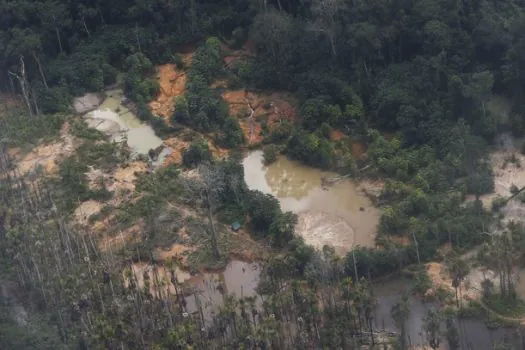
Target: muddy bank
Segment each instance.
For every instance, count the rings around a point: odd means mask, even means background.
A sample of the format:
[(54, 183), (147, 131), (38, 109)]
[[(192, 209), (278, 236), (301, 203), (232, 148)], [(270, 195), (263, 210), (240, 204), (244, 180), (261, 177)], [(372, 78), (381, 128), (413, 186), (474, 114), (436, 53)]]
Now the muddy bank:
[(190, 314), (198, 312), (202, 309), (205, 319), (211, 321), (213, 313), (217, 312), (218, 308), (224, 304), (225, 298), (229, 295), (233, 295), (238, 298), (257, 296), (256, 290), (260, 277), (260, 265), (256, 263), (249, 263), (237, 260), (233, 260), (220, 272), (201, 273), (193, 274), (176, 266), (170, 268), (163, 266), (154, 266), (144, 263), (136, 263), (124, 271), (125, 284), (128, 288), (130, 278), (135, 278), (135, 283), (142, 289), (148, 280), (150, 293), (155, 297), (161, 298), (170, 295), (184, 295), (185, 311)]
[(306, 242), (320, 249), (326, 244), (332, 245), (340, 255), (349, 251), (356, 245), (371, 247), (375, 247), (376, 228), (379, 220), (380, 212), (360, 189), (357, 184), (349, 180), (343, 180), (326, 189), (321, 188), (321, 178), (336, 176), (336, 174), (307, 167), (283, 157), (279, 157), (278, 161), (267, 167), (262, 164), (262, 151), (253, 151), (244, 160), (245, 180), (249, 188), (274, 195), (280, 202), (282, 210), (295, 212), (298, 216), (299, 222), (296, 228), (296, 233), (304, 237)]
[(101, 94), (93, 93), (86, 93), (85, 95), (78, 97), (74, 98), (73, 103), (73, 107), (76, 114), (84, 114), (94, 110), (103, 102), (103, 97)]
[[(116, 89), (106, 91), (106, 97), (101, 105), (96, 109), (91, 112), (84, 115), (84, 118), (89, 126), (98, 130), (106, 134), (112, 142), (122, 142), (125, 140), (134, 153), (147, 155), (150, 149), (157, 149), (164, 144), (162, 139), (156, 135), (153, 129), (148, 125), (141, 122), (124, 104), (126, 100), (122, 90)], [(160, 153), (155, 163), (161, 165), (164, 159), (171, 151), (169, 147), (165, 147)]]

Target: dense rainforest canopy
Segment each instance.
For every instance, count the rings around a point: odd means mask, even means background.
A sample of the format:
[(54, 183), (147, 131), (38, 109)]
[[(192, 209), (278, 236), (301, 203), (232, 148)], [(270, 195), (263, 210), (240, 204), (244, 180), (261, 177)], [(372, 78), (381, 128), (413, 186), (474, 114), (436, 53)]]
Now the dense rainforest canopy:
[[(55, 205), (67, 213), (79, 199), (106, 198), (107, 193), (92, 193), (82, 183), (87, 164), (94, 160), (80, 154), (61, 167), (61, 190), (42, 189), (28, 202), (48, 208), (46, 216), (26, 217), (25, 199), (19, 203), (18, 192), (5, 190), (19, 181), (7, 176), (2, 187), (2, 259), (9, 277), (33, 273), (35, 280), (25, 281), (37, 328), (23, 339), (17, 336), (23, 328), (10, 322), (7, 307), (0, 309), (0, 342), (13, 349), (106, 348), (198, 349), (219, 348), (350, 348), (352, 332), (371, 328), (372, 299), (365, 283), (354, 279), (382, 276), (406, 265), (435, 258), (439, 246), (447, 242), (463, 251), (487, 239), (482, 234), (493, 219), (478, 200), (464, 204), (465, 194), (481, 195), (494, 189), (492, 170), (487, 160), (488, 150), (498, 132), (508, 131), (521, 136), (525, 130), (525, 0), (104, 0), (0, 0), (0, 90), (3, 96), (18, 96), (24, 112), (2, 130), (2, 141), (9, 146), (56, 128), (71, 110), (72, 98), (119, 82), (135, 104), (140, 118), (151, 122), (159, 133), (177, 132), (151, 113), (147, 104), (160, 90), (154, 75), (155, 65), (168, 63), (183, 64), (180, 54), (197, 47), (188, 74), (185, 94), (174, 101), (173, 122), (200, 132), (218, 132), (217, 145), (232, 149), (245, 143), (238, 123), (212, 84), (218, 78), (226, 78), (231, 87), (288, 91), (298, 98), (299, 122), (295, 125), (284, 122), (267, 132), (265, 151), (273, 159), (277, 150), (308, 165), (388, 180), (379, 199), (383, 212), (378, 230), (378, 249), (358, 248), (341, 263), (329, 249), (320, 253), (293, 237), (294, 216), (281, 212), (275, 198), (243, 188), (236, 204), (225, 203), (239, 194), (229, 187), (216, 192), (218, 206), (251, 215), (255, 238), (266, 238), (273, 247), (286, 250), (290, 257), (272, 262), (261, 292), (269, 295), (264, 317), (242, 300), (240, 307), (232, 301), (215, 322), (213, 332), (199, 330), (199, 324), (171, 317), (173, 304), (154, 301), (146, 291), (133, 290), (127, 304), (115, 295), (128, 293), (110, 282), (105, 269), (103, 286), (89, 280), (72, 282), (76, 273), (97, 268), (82, 264), (81, 250), (94, 259), (99, 256), (80, 236), (70, 239)], [(20, 259), (24, 233), (28, 226), (50, 241), (68, 239), (68, 251), (62, 258), (74, 264), (60, 267), (60, 283), (42, 280), (35, 258)], [(333, 128), (363, 140), (368, 146), (366, 159), (352, 160), (345, 146), (329, 139)], [(158, 208), (159, 198), (181, 190), (169, 180), (178, 176), (178, 171), (156, 174), (166, 186), (135, 206)], [(190, 168), (212, 159), (206, 142), (194, 142), (184, 154), (183, 165)], [(251, 54), (230, 66), (222, 64), (222, 50), (248, 47)], [(498, 94), (510, 102), (508, 114), (491, 108), (489, 102)], [(281, 297), (282, 282), (291, 278), (308, 279), (308, 289), (295, 284)], [(320, 270), (328, 289), (322, 308), (316, 307)], [(216, 165), (229, 176), (241, 172), (234, 160)], [(416, 243), (401, 246), (390, 241), (391, 236), (407, 236)], [(97, 145), (98, 158), (113, 160), (110, 149)], [(280, 333), (279, 321), (291, 325), (298, 336)], [(44, 260), (51, 265), (56, 247), (51, 245)], [(67, 197), (67, 191), (74, 191), (77, 198), (55, 200), (58, 192)], [(7, 152), (3, 148), (0, 156), (3, 169), (8, 169)], [(45, 299), (46, 294), (60, 293), (58, 301)], [(10, 262), (16, 256), (22, 267), (15, 270)], [(351, 325), (346, 333), (337, 326), (341, 321)], [(79, 288), (91, 289), (76, 299)], [(396, 133), (390, 141), (381, 132)]]

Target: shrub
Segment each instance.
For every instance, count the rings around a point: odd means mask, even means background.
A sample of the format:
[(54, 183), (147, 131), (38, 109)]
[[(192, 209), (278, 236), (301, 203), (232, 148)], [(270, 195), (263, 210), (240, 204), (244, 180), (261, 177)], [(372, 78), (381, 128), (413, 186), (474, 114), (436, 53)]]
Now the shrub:
[(277, 159), (278, 150), (276, 146), (272, 144), (264, 146), (263, 151), (264, 163), (265, 165), (269, 165), (275, 162)]
[(207, 142), (201, 139), (192, 143), (188, 149), (184, 151), (183, 156), (182, 162), (185, 167), (191, 168), (195, 167), (202, 162), (207, 161), (212, 161), (213, 158)]
[(222, 127), (222, 133), (218, 140), (219, 145), (223, 147), (229, 148), (233, 148), (241, 145), (245, 142), (243, 132), (237, 120), (229, 116), (226, 121)]
[(423, 267), (417, 270), (414, 275), (414, 283), (413, 288), (414, 292), (423, 295), (432, 287), (432, 282), (430, 278), (427, 273), (426, 269)]
[(498, 196), (497, 197), (493, 199), (491, 204), (492, 210), (493, 212), (498, 211), (506, 204), (506, 200), (504, 197)]
[(145, 102), (141, 101), (137, 103), (137, 116), (140, 120), (144, 121), (148, 121), (152, 120), (154, 116), (153, 115), (149, 107)]
[(180, 53), (176, 53), (170, 58), (172, 58), (172, 62), (176, 65), (178, 69), (184, 69), (184, 64), (183, 57)]

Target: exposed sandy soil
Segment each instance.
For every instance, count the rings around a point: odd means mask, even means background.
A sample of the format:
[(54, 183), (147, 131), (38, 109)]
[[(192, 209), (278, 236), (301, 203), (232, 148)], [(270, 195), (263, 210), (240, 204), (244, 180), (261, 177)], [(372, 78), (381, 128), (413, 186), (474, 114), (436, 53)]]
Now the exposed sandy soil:
[(88, 179), (90, 188), (95, 189), (100, 186), (100, 179), (102, 178), (105, 186), (107, 190), (114, 193), (118, 197), (123, 192), (132, 192), (135, 188), (135, 182), (138, 173), (143, 173), (147, 171), (148, 167), (146, 163), (139, 161), (136, 161), (120, 166), (110, 173), (105, 173), (99, 169), (91, 167), (90, 171), (86, 175)]
[(130, 191), (135, 191), (135, 182), (137, 178), (137, 173), (145, 173), (148, 169), (147, 165), (143, 162), (136, 161), (129, 163), (126, 167), (122, 167), (117, 168), (113, 175), (114, 183), (108, 186), (108, 190), (115, 192), (118, 192), (123, 190)]
[[(521, 154), (517, 147), (517, 143), (511, 135), (503, 133), (496, 138), (497, 149), (490, 154), (490, 159), (494, 175), (494, 182), (495, 188), (493, 193), (487, 194), (480, 197), (480, 199), (487, 210), (490, 210), (493, 200), (499, 196), (506, 198), (512, 195), (510, 190), (513, 185), (521, 188), (525, 186), (525, 155)], [(523, 222), (525, 219), (525, 204), (520, 201), (519, 197), (508, 202), (506, 206), (500, 209), (500, 212), (504, 214), (503, 223), (507, 223), (511, 221)], [(474, 195), (470, 195), (466, 198), (469, 202), (475, 199)]]
[(163, 165), (166, 166), (172, 164), (182, 164), (182, 155), (185, 149), (189, 148), (190, 142), (185, 141), (178, 137), (172, 137), (164, 141), (164, 144), (172, 150), (171, 154), (167, 155), (164, 161)]
[(158, 260), (165, 261), (174, 260), (178, 261), (181, 265), (186, 265), (187, 256), (188, 252), (194, 251), (197, 247), (191, 247), (181, 244), (173, 244), (169, 250), (159, 249), (156, 250), (157, 253), (156, 256)]
[[(135, 183), (138, 173), (146, 172), (148, 167), (144, 162), (135, 161), (124, 167), (122, 166), (118, 168), (112, 173), (104, 173), (98, 169), (92, 169), (86, 174), (89, 181), (89, 187), (92, 189), (98, 189), (100, 182), (100, 178), (102, 178), (107, 190), (113, 193), (113, 197), (107, 204), (116, 207), (120, 206), (124, 202), (129, 201), (135, 189)], [(94, 222), (90, 224), (88, 222), (90, 216), (99, 212), (104, 207), (102, 203), (94, 201), (88, 201), (80, 204), (80, 206), (76, 209), (74, 217), (76, 222), (83, 226), (89, 226), (94, 233), (103, 233), (105, 236), (109, 230), (113, 227), (112, 223), (114, 219), (114, 215), (110, 215)], [(123, 245), (122, 238), (121, 236), (113, 237), (104, 236), (100, 242), (101, 248), (103, 250), (117, 243), (118, 248)], [(123, 231), (124, 241), (126, 241), (131, 231), (139, 231), (141, 223), (140, 222), (134, 226)]]
[[(116, 250), (120, 249), (126, 245), (132, 243), (136, 242), (140, 239), (140, 235), (143, 230), (145, 225), (143, 221), (141, 220), (134, 225), (125, 229), (121, 231), (116, 235), (110, 235), (106, 232), (104, 232), (98, 242), (98, 248), (103, 252), (111, 250)], [(100, 231), (104, 231), (108, 224), (107, 223), (110, 219), (110, 218), (103, 221), (99, 221)]]
[(74, 109), (77, 114), (84, 114), (93, 110), (97, 108), (101, 104), (103, 100), (101, 94), (91, 93), (87, 93), (80, 97), (76, 97), (73, 101), (73, 105)]
[(381, 194), (383, 190), (385, 183), (383, 180), (378, 180), (364, 179), (358, 182), (357, 190), (373, 200), (376, 200)]
[[(176, 293), (175, 287), (171, 282), (172, 275), (165, 267), (161, 266), (155, 267), (146, 263), (136, 263), (131, 266), (131, 270), (137, 283), (139, 288), (142, 289), (145, 287), (145, 275), (149, 280), (150, 285), (149, 287), (150, 293), (156, 297), (159, 292), (163, 295), (170, 294), (175, 295)], [(175, 274), (179, 282), (186, 281), (191, 277), (188, 273), (184, 272), (177, 268)], [(123, 274), (125, 283), (123, 284), (127, 289), (129, 286), (129, 277), (126, 276), (129, 272), (124, 271)], [(159, 285), (157, 286), (157, 281), (158, 279)], [(129, 268), (125, 270), (129, 270)]]
[(95, 214), (100, 212), (103, 206), (103, 204), (97, 201), (93, 200), (90, 200), (83, 202), (75, 209), (74, 215), (75, 221), (84, 226), (88, 224), (88, 220), (91, 215)]
[[(41, 165), (47, 174), (57, 173), (59, 161), (64, 158), (73, 154), (76, 144), (74, 137), (69, 132), (69, 124), (65, 122), (60, 132), (60, 141), (52, 143), (37, 146), (28, 153), (23, 156), (22, 159), (16, 159), (20, 173), (25, 174)], [(16, 156), (16, 150), (10, 152)]]
[[(163, 117), (167, 123), (171, 123), (171, 118), (174, 111), (174, 105), (173, 101), (175, 97), (183, 95), (185, 90), (186, 78), (186, 72), (180, 69), (174, 64), (165, 64), (157, 67), (157, 75), (160, 86), (160, 92), (156, 99), (149, 104), (153, 114), (158, 115)], [(191, 55), (185, 55), (185, 61), (191, 61)]]
[[(491, 271), (478, 267), (473, 267), (467, 277), (461, 282), (462, 296), (464, 300), (480, 300), (482, 291), (481, 283), (486, 279), (490, 279), (497, 286), (499, 283), (497, 276)], [(452, 279), (445, 266), (443, 263), (432, 262), (425, 265), (427, 269), (427, 272), (432, 281), (435, 288), (441, 287), (454, 293), (456, 292), (452, 284)], [(426, 293), (433, 293), (432, 290)]]

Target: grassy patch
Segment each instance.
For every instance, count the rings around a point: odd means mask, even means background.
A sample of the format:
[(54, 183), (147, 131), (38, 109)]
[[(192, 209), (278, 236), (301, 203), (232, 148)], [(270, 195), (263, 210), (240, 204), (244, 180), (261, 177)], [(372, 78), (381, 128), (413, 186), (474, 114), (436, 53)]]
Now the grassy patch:
[(101, 140), (105, 140), (104, 134), (100, 131), (94, 128), (90, 128), (83, 120), (75, 119), (70, 122), (70, 133), (74, 136), (83, 139), (96, 141)]
[(94, 166), (96, 168), (104, 170), (112, 170), (125, 158), (121, 151), (119, 145), (112, 143), (101, 143), (89, 141), (82, 144), (77, 151), (77, 156), (79, 161), (86, 165)]
[(90, 190), (86, 173), (88, 169), (87, 165), (81, 161), (75, 156), (71, 156), (63, 161), (59, 167), (59, 177), (50, 179), (49, 183), (54, 188), (53, 195), (59, 209), (67, 213), (72, 213), (79, 203), (90, 199), (104, 201), (111, 198), (111, 193), (107, 191), (104, 186), (97, 190)]
[(27, 115), (24, 110), (13, 110), (0, 114), (0, 138), (10, 147), (23, 147), (29, 145), (33, 145), (54, 139), (59, 135), (60, 128), (65, 120), (65, 116), (60, 114), (52, 115), (46, 115), (32, 118)]

